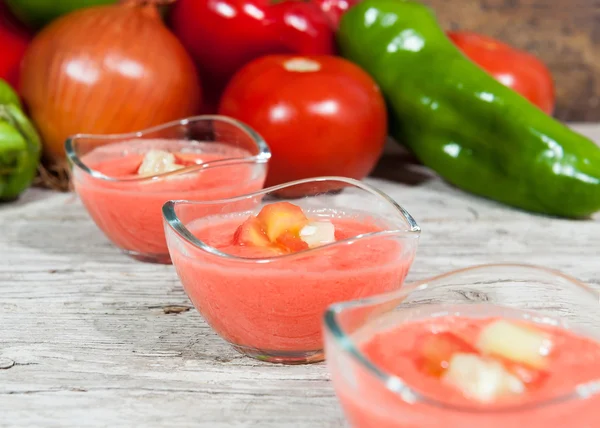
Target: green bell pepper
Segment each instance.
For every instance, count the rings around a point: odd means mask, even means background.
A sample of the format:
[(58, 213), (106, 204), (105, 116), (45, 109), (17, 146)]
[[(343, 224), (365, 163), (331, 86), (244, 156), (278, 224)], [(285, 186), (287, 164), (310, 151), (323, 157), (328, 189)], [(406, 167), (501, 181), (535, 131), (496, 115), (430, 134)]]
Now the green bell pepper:
[(31, 28), (38, 29), (46, 25), (59, 17), (79, 9), (89, 7), (101, 5), (114, 4), (118, 0), (4, 0), (5, 3), (16, 17)]
[(588, 139), (547, 115), (516, 92), (503, 85), (461, 53), (448, 38), (439, 25), (433, 12), (424, 4), (407, 0), (364, 0), (346, 12), (341, 21), (337, 36), (339, 47), (342, 55), (360, 66), (374, 78), (387, 100), (390, 116), (390, 134), (402, 144), (408, 147), (424, 165), (435, 171), (448, 182), (468, 192), (528, 211), (570, 218), (587, 217), (600, 209), (600, 148)]
[(24, 190), (30, 186), (36, 174), (41, 154), (41, 145), (40, 138), (35, 128), (23, 112), (17, 95), (6, 82), (0, 79), (0, 201), (12, 200), (18, 197)]

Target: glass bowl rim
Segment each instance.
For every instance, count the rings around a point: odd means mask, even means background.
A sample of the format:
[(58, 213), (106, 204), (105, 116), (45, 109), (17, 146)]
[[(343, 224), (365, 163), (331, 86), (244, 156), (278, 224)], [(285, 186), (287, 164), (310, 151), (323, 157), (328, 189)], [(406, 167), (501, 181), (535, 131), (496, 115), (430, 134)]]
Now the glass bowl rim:
[(431, 288), (428, 284), (473, 271), (483, 271), (496, 268), (516, 268), (542, 272), (564, 280), (590, 294), (600, 306), (600, 293), (581, 281), (561, 271), (532, 264), (520, 263), (486, 263), (453, 270), (424, 279), (409, 283), (400, 289), (391, 292), (349, 301), (334, 303), (327, 308), (323, 316), (324, 330), (328, 333), (339, 348), (339, 351), (350, 357), (352, 361), (368, 372), (370, 376), (378, 380), (389, 391), (397, 395), (400, 400), (405, 401), (409, 400), (445, 410), (474, 414), (498, 414), (530, 410), (585, 398), (600, 394), (600, 378), (589, 380), (574, 386), (573, 389), (559, 395), (522, 404), (515, 404), (489, 409), (472, 406), (460, 406), (448, 403), (418, 391), (403, 381), (400, 377), (389, 374), (382, 370), (357, 348), (353, 340), (337, 322), (337, 315), (349, 309), (369, 306), (404, 298), (414, 292)]
[[(155, 180), (160, 178), (193, 172), (206, 169), (245, 163), (257, 164), (268, 163), (272, 155), (269, 147), (261, 135), (248, 125), (236, 119), (222, 115), (198, 115), (164, 123), (129, 133), (97, 134), (80, 133), (69, 136), (65, 142), (65, 152), (69, 162), (94, 178), (114, 182), (132, 182), (136, 183)], [(250, 137), (258, 152), (251, 156), (232, 158), (226, 158), (205, 162), (168, 172), (149, 176), (122, 178), (112, 177), (91, 168), (83, 162), (76, 152), (75, 148), (77, 139), (110, 140), (141, 139), (147, 134), (179, 126), (186, 126), (192, 123), (215, 121), (229, 124), (241, 130)]]
[[(358, 180), (346, 177), (336, 176), (323, 176), (297, 180), (265, 188), (258, 191), (230, 198), (204, 201), (190, 200), (169, 200), (162, 207), (163, 218), (167, 225), (178, 237), (199, 250), (222, 258), (240, 262), (265, 264), (285, 259), (295, 258), (342, 245), (350, 245), (360, 240), (370, 239), (383, 236), (405, 236), (419, 239), (421, 229), (410, 213), (384, 192), (375, 187)], [(325, 181), (336, 181), (350, 184), (383, 200), (392, 207), (408, 224), (407, 229), (397, 229), (366, 233), (321, 246), (288, 254), (259, 258), (253, 258), (237, 256), (225, 253), (205, 243), (194, 236), (178, 217), (175, 210), (176, 205), (211, 205), (217, 203), (229, 203), (244, 199), (249, 199), (261, 195), (298, 185), (308, 183)]]

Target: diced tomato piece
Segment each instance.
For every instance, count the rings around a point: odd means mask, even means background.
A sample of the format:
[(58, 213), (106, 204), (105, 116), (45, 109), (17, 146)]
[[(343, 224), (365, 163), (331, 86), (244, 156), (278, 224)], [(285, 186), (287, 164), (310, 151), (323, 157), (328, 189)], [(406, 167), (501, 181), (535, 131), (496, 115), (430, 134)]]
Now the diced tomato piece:
[(276, 242), (280, 236), (287, 232), (297, 235), (302, 228), (308, 221), (308, 220), (301, 208), (288, 202), (277, 202), (263, 206), (257, 217), (265, 226), (267, 235), (271, 242)]
[(251, 216), (239, 226), (234, 234), (233, 240), (234, 244), (239, 245), (267, 246), (271, 245), (271, 243), (265, 232), (263, 223), (255, 217)]
[(438, 377), (442, 376), (444, 372), (448, 367), (452, 356), (456, 353), (469, 353), (478, 354), (475, 347), (460, 337), (450, 332), (444, 332), (436, 334), (431, 334), (423, 337), (417, 344), (417, 351), (421, 357), (419, 358), (421, 369), (427, 374)]
[(199, 159), (197, 154), (183, 154), (179, 153), (174, 155), (176, 164), (181, 165), (185, 167), (191, 166), (197, 164)]
[(292, 252), (296, 252), (308, 249), (309, 248), (308, 244), (301, 239), (298, 235), (291, 232), (285, 232), (277, 238), (276, 242), (280, 245), (284, 247)]
[(502, 362), (506, 369), (523, 382), (527, 388), (535, 388), (545, 381), (549, 375), (548, 371), (544, 369), (539, 369), (528, 366), (524, 364), (497, 357), (493, 357)]

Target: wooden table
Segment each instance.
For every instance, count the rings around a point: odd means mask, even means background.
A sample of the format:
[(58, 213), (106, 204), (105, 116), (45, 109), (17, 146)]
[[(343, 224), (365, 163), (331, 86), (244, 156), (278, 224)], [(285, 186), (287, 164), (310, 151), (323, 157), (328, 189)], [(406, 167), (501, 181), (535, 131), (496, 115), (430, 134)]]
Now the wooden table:
[[(345, 425), (324, 365), (284, 366), (259, 362), (239, 355), (216, 336), (191, 306), (172, 267), (135, 262), (117, 251), (96, 228), (75, 196), (36, 189), (28, 191), (18, 202), (0, 207), (0, 427), (104, 426), (177, 427), (339, 427)], [(556, 268), (600, 288), (600, 215), (589, 221), (559, 220), (520, 212), (455, 190), (416, 166), (398, 167), (403, 155), (387, 155), (369, 182), (382, 188), (412, 213), (423, 229), (418, 255), (407, 281), (419, 279), (460, 267), (489, 262), (525, 262)], [(600, 125), (576, 128), (600, 141)]]

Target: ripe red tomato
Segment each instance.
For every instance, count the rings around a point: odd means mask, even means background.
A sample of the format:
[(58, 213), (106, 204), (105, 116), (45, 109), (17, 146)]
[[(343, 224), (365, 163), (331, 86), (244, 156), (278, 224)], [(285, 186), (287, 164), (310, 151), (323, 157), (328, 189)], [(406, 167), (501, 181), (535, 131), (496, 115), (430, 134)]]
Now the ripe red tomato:
[(255, 58), (269, 54), (296, 54), (300, 55), (333, 54), (335, 45), (334, 31), (328, 18), (341, 11), (344, 5), (337, 5), (341, 0), (330, 0), (335, 3), (327, 6), (329, 12), (323, 13), (320, 4), (312, 1), (280, 0), (177, 0), (173, 6), (170, 16), (170, 24), (174, 32), (184, 45), (197, 64), (203, 85), (205, 112), (210, 113), (215, 111), (223, 91), (231, 77), (244, 65)]
[(538, 59), (533, 55), (486, 36), (468, 31), (457, 31), (455, 32), (448, 32), (448, 36), (465, 55), (493, 76), (499, 81), (519, 93), (548, 114), (552, 114), (555, 106), (555, 93), (553, 80), (549, 69)]
[(8, 82), (16, 91), (18, 88), (18, 81), (21, 61), (28, 45), (31, 37), (27, 31), (12, 17), (4, 4), (0, 0), (0, 78)]
[(245, 66), (234, 76), (226, 88), (220, 103), (219, 113), (239, 119), (254, 128), (266, 141), (272, 152), (266, 184), (270, 186), (303, 178), (332, 175), (361, 179), (368, 175), (382, 154), (387, 134), (387, 118), (385, 102), (376, 83), (359, 67), (343, 58), (325, 55), (319, 56), (270, 55), (258, 58)]

